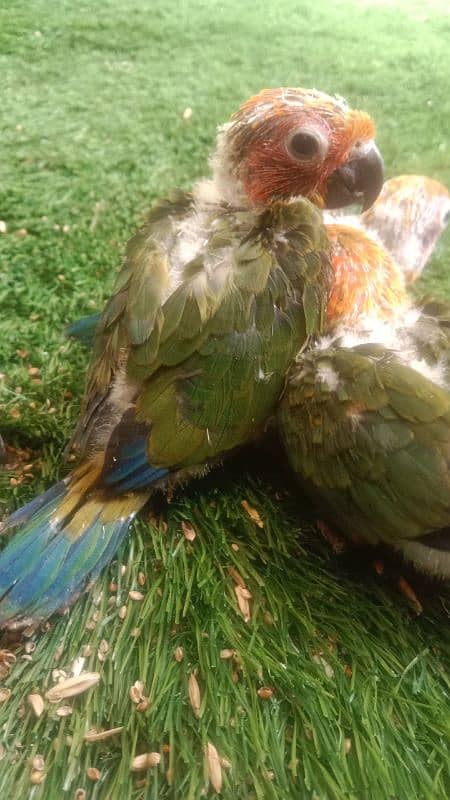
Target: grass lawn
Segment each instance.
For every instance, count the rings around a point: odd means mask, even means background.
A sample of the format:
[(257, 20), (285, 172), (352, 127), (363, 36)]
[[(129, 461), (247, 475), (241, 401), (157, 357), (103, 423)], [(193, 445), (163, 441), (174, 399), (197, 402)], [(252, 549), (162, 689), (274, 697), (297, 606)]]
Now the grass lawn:
[[(105, 576), (71, 610), (25, 643), (1, 642), (17, 659), (10, 671), (0, 657), (0, 798), (125, 800), (129, 798), (192, 800), (213, 795), (222, 780), (223, 798), (274, 800), (438, 800), (450, 797), (450, 590), (419, 578), (384, 553), (385, 573), (377, 576), (370, 553), (334, 555), (306, 520), (304, 505), (281, 468), (249, 452), (156, 510), (153, 518), (140, 521)], [(63, 338), (66, 322), (100, 307), (108, 293), (124, 243), (153, 200), (176, 185), (186, 187), (204, 171), (216, 128), (243, 99), (265, 86), (309, 85), (340, 94), (373, 114), (389, 175), (407, 172), (427, 173), (450, 185), (449, 11), (447, 2), (415, 2), (259, 0), (247, 4), (233, 0), (105, 0), (99, 5), (85, 0), (9, 0), (0, 7), (1, 155), (0, 217), (8, 228), (0, 237), (0, 430), (21, 458), (16, 470), (0, 473), (0, 510), (12, 509), (46, 487), (62, 473), (62, 452), (78, 412), (88, 355), (80, 346)], [(100, 673), (100, 682), (86, 693), (45, 707), (39, 718), (33, 712), (27, 695), (46, 692), (53, 684), (53, 669), (70, 672), (79, 666)], [(450, 236), (446, 234), (420, 287), (450, 298)], [(397, 590), (400, 575), (408, 576), (423, 605), (423, 614)], [(161, 763), (144, 772), (129, 769), (135, 755), (158, 751)], [(246, 611), (235, 590), (241, 583), (251, 592), (249, 621)], [(117, 734), (91, 742), (86, 733), (119, 727)], [(43, 773), (29, 763), (39, 753), (45, 760)], [(195, 529), (193, 542), (183, 534), (182, 521)], [(263, 528), (248, 514), (256, 508)], [(213, 746), (224, 761), (217, 767)]]

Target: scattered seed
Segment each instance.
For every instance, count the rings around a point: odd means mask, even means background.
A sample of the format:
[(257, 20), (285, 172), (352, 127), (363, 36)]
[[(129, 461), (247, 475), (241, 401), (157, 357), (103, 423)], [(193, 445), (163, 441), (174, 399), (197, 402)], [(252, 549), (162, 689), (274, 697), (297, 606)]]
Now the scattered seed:
[(126, 618), (127, 614), (127, 606), (123, 605), (119, 610), (118, 613), (119, 619), (123, 620)]
[(262, 528), (264, 527), (264, 523), (258, 511), (249, 504), (247, 500), (242, 500), (241, 504), (244, 509), (253, 522), (259, 527)]
[(220, 761), (222, 768), (227, 770), (231, 769), (232, 765), (231, 761), (224, 757), (220, 757)]
[(21, 359), (25, 359), (29, 355), (29, 351), (22, 349), (16, 349), (16, 353)]
[(323, 671), (328, 679), (332, 679), (334, 676), (334, 671), (332, 667), (321, 654), (314, 654), (311, 659), (317, 664), (322, 667)]
[(423, 607), (416, 594), (414, 590), (406, 579), (400, 576), (398, 583), (399, 589), (407, 598), (415, 608), (417, 614), (421, 614), (423, 611)]
[(109, 651), (109, 643), (104, 639), (102, 639), (99, 645), (97, 653), (97, 656), (100, 661), (102, 661), (106, 660), (107, 655)]
[(208, 774), (211, 785), (216, 793), (220, 793), (222, 786), (222, 770), (220, 758), (216, 747), (209, 741), (205, 747), (205, 756)]
[(60, 669), (54, 669), (51, 674), (52, 680), (55, 682), (60, 682), (64, 680), (68, 677), (66, 672), (64, 670)]
[(86, 774), (89, 779), (93, 781), (98, 781), (101, 777), (101, 773), (97, 768), (93, 767), (90, 767), (86, 768)]
[(170, 745), (166, 743), (162, 745), (162, 751), (167, 754), (168, 753), (170, 752)]
[(43, 756), (39, 754), (37, 754), (31, 759), (30, 764), (31, 768), (35, 771), (43, 772), (45, 768), (45, 760)]
[(28, 234), (28, 232), (26, 228), (20, 228), (16, 230), (16, 235), (20, 237), (26, 237)]
[(184, 521), (181, 522), (181, 527), (184, 535), (187, 540), (191, 542), (195, 540), (196, 536), (197, 535), (195, 530), (190, 523), (188, 523)]
[(182, 115), (184, 120), (187, 121), (192, 118), (192, 108), (188, 107), (186, 108), (185, 108)]
[(96, 742), (105, 740), (123, 731), (125, 727), (122, 726), (114, 728), (108, 730), (100, 731), (93, 729), (84, 735), (84, 741), (89, 742)]
[(74, 799), (75, 800), (86, 800), (86, 791), (82, 788), (77, 788), (75, 792)]
[(131, 632), (131, 636), (135, 638), (139, 637), (141, 633), (141, 628), (137, 627), (134, 627)]
[(131, 701), (136, 704), (140, 703), (144, 698), (144, 683), (137, 679), (130, 689), (129, 694)]
[(351, 678), (353, 674), (352, 668), (350, 665), (346, 664), (344, 666), (344, 671), (345, 675), (349, 678)]
[(128, 594), (129, 594), (130, 599), (136, 601), (142, 601), (144, 598), (144, 594), (138, 591), (134, 590), (130, 590)]
[(236, 552), (239, 551), (239, 545), (236, 543), (232, 543), (231, 546), (232, 550)]
[(138, 578), (137, 579), (140, 586), (144, 586), (146, 583), (146, 576), (143, 572), (139, 572), (138, 574)]
[(72, 714), (73, 708), (68, 705), (64, 705), (59, 707), (56, 710), (56, 715), (60, 717), (66, 717)]
[(232, 566), (228, 566), (227, 570), (232, 579), (233, 579), (234, 583), (242, 587), (242, 588), (246, 588), (246, 585), (244, 580), (238, 571)]
[(140, 771), (145, 770), (152, 767), (158, 766), (161, 760), (161, 755), (157, 752), (149, 752), (137, 756), (132, 760), (131, 765), (131, 771)]
[(44, 710), (44, 701), (41, 695), (36, 693), (28, 694), (27, 700), (33, 712), (36, 717), (40, 717)]
[(61, 681), (46, 692), (45, 696), (51, 703), (56, 703), (66, 698), (78, 695), (98, 684), (100, 678), (100, 674), (96, 672), (85, 672), (77, 676), (70, 678)]
[(236, 654), (235, 650), (228, 648), (222, 649), (219, 654), (220, 658), (220, 659), (225, 660), (231, 659)]
[(85, 662), (85, 658), (86, 657), (82, 656), (81, 657), (77, 657), (73, 662), (71, 672), (72, 672), (72, 676), (79, 676), (82, 672)]
[(384, 572), (384, 564), (382, 560), (377, 559), (372, 562), (374, 570), (378, 575), (382, 575)]
[(260, 687), (262, 688), (258, 689), (257, 693), (260, 698), (264, 700), (270, 699), (273, 695), (274, 694), (273, 690), (269, 687)]
[(249, 601), (247, 595), (248, 590), (239, 585), (235, 585), (234, 588), (239, 608), (245, 622), (248, 622), (251, 618), (250, 608)]
[(148, 698), (144, 697), (142, 701), (138, 703), (136, 707), (137, 711), (142, 712), (146, 711), (149, 707), (149, 702)]
[(5, 221), (4, 220), (0, 220), (0, 234), (4, 234), (7, 233), (7, 225)]
[(92, 647), (89, 643), (88, 645), (84, 645), (82, 649), (82, 655), (84, 659), (89, 658), (92, 654)]
[(29, 368), (28, 366), (28, 373), (31, 377), (35, 377), (40, 375), (40, 369), (37, 367), (30, 366)]
[(193, 672), (189, 675), (188, 684), (188, 691), (190, 703), (193, 710), (195, 716), (199, 719), (200, 715), (201, 699), (200, 688), (196, 677)]
[(2, 703), (8, 701), (11, 695), (11, 689), (5, 687), (1, 687), (0, 690), (0, 703)]
[(16, 662), (16, 656), (12, 652), (5, 650), (0, 650), (0, 678), (7, 677), (10, 673), (13, 666)]
[(30, 780), (33, 785), (38, 785), (42, 783), (46, 777), (44, 772), (38, 771), (36, 770), (31, 772)]
[(183, 660), (184, 656), (184, 651), (182, 647), (178, 645), (175, 650), (174, 655), (175, 659), (177, 662), (181, 662)]
[(344, 738), (343, 745), (344, 752), (345, 754), (349, 754), (352, 748), (352, 740), (349, 738)]

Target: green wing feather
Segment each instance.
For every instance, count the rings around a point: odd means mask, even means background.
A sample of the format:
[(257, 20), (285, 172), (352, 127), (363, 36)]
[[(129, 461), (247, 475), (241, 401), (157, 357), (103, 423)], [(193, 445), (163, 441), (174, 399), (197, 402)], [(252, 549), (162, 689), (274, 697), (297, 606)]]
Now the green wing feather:
[(304, 199), (260, 213), (217, 207), (203, 221), (204, 241), (194, 257), (184, 265), (175, 259), (177, 239), (193, 212), (192, 197), (183, 202), (161, 204), (129, 244), (113, 295), (104, 311), (94, 347), (93, 360), (89, 375), (86, 410), (80, 439), (85, 447), (94, 428), (101, 427), (102, 414), (110, 415), (118, 376), (134, 392), (131, 398), (137, 421), (149, 425), (148, 453), (152, 466), (178, 468), (200, 464), (242, 443), (261, 427), (274, 409), (284, 387), (286, 371), (310, 335), (321, 333), (329, 280), (328, 243), (319, 211)]
[(287, 454), (295, 472), (321, 503), (322, 512), (349, 537), (356, 534), (372, 542), (383, 541), (400, 547), (402, 540), (412, 540), (450, 525), (450, 393), (399, 361), (395, 355), (378, 347), (365, 346), (347, 349), (339, 348), (313, 352), (302, 357), (291, 376), (286, 393), (279, 410), (279, 423)]

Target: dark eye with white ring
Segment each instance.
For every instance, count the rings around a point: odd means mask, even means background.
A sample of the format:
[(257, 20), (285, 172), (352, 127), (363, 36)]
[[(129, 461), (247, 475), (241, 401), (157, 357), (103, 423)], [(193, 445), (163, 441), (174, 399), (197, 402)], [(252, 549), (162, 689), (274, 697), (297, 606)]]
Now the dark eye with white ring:
[(324, 137), (318, 132), (306, 128), (302, 128), (294, 132), (289, 138), (287, 142), (287, 150), (290, 155), (297, 160), (305, 161), (312, 160), (322, 160), (326, 155), (328, 148), (328, 144)]

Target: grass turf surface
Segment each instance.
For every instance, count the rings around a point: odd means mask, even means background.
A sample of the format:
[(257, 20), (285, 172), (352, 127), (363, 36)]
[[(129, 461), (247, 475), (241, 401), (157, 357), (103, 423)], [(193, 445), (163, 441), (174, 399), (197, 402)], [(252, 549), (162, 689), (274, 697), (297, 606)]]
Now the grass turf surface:
[[(164, 506), (160, 525), (141, 522), (101, 581), (63, 618), (35, 638), (1, 682), (12, 694), (0, 707), (0, 797), (72, 798), (83, 787), (89, 798), (196, 798), (211, 793), (203, 748), (210, 741), (232, 766), (222, 771), (224, 798), (398, 798), (447, 798), (450, 792), (449, 739), (449, 590), (414, 579), (425, 610), (417, 618), (394, 585), (402, 567), (393, 561), (382, 579), (370, 567), (371, 554), (335, 558), (302, 518), (301, 499), (285, 493), (286, 480), (241, 457)], [(267, 85), (312, 85), (340, 94), (374, 114), (389, 175), (407, 172), (428, 173), (450, 185), (447, 130), (450, 107), (448, 88), (450, 19), (445, 4), (323, 2), (314, 6), (292, 0), (246, 5), (235, 2), (109, 1), (102, 4), (12, 0), (0, 10), (0, 69), (2, 88), (2, 194), (0, 217), (8, 226), (1, 238), (0, 329), (1, 429), (8, 441), (24, 449), (23, 459), (33, 464), (29, 478), (11, 486), (11, 471), (0, 475), (0, 493), (5, 510), (25, 501), (61, 474), (61, 455), (78, 411), (87, 356), (80, 346), (64, 341), (63, 325), (70, 320), (102, 306), (125, 241), (154, 198), (203, 174), (216, 127), (245, 97)], [(72, 714), (60, 718), (51, 704), (37, 720), (25, 700), (30, 692), (46, 692), (55, 667), (68, 671), (87, 646), (85, 668), (101, 672), (101, 684), (71, 701)], [(425, 287), (449, 297), (450, 238), (447, 234), (427, 271)], [(160, 766), (139, 774), (129, 772), (133, 756), (154, 749), (162, 754)], [(240, 575), (252, 594), (250, 622), (241, 618), (234, 589)], [(82, 736), (91, 728), (124, 727), (118, 735), (98, 743), (86, 743)], [(128, 691), (136, 680), (143, 681), (150, 706), (139, 712)], [(39, 786), (31, 784), (30, 755), (45, 756), (45, 778)], [(196, 670), (202, 704), (196, 715), (189, 700), (188, 676)], [(245, 499), (259, 511), (265, 528), (256, 526), (240, 503)], [(181, 533), (181, 521), (191, 523), (198, 535), (191, 543)], [(235, 661), (219, 658), (223, 648), (237, 651)], [(101, 771), (98, 782), (86, 776), (87, 766)], [(109, 645), (102, 662), (97, 655), (102, 639)], [(140, 590), (143, 601), (129, 600), (128, 590)], [(274, 690), (267, 700), (257, 694), (263, 686)], [(185, 652), (181, 662), (173, 657), (178, 646)], [(182, 119), (188, 106), (193, 117)]]

